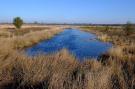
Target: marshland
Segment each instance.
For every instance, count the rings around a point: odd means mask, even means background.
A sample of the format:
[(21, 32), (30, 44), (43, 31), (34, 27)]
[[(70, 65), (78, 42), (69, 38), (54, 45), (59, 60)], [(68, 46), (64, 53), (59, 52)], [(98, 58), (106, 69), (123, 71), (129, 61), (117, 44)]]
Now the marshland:
[(80, 31), (81, 31), (97, 35), (97, 39), (103, 42), (109, 42), (114, 45), (105, 53), (101, 55), (97, 58), (86, 59), (80, 62), (77, 58), (66, 49), (62, 49), (59, 51), (52, 54), (45, 55), (38, 55), (33, 57), (26, 54), (23, 50), (38, 44), (38, 43), (43, 41), (48, 40), (62, 33), (67, 26), (61, 28), (61, 26), (36, 26), (27, 26), (29, 27), (23, 26), (21, 29), (17, 30), (13, 27), (14, 26), (1, 28), (0, 51), (0, 87), (4, 89), (25, 89), (29, 88), (40, 89), (55, 89), (66, 89), (64, 88), (73, 89), (96, 89), (94, 88), (101, 89), (99, 88), (108, 89), (114, 89), (118, 88), (123, 89), (129, 89), (127, 88), (133, 89), (135, 85), (135, 62), (134, 57), (135, 59), (135, 54), (134, 38), (135, 36), (133, 32), (128, 35), (125, 32), (122, 27), (120, 28), (116, 28), (111, 26), (106, 28), (106, 26), (101, 27), (99, 26), (96, 27), (92, 26), (73, 26)]
[[(104, 4), (99, 1), (85, 1), (78, 0), (78, 2), (70, 1), (60, 1), (51, 3), (48, 0), (44, 2), (40, 0), (36, 2), (29, 0), (26, 5), (26, 0), (20, 2), (14, 1), (9, 3), (5, 0), (1, 6), (0, 2), (0, 9), (3, 12), (0, 16), (0, 89), (135, 89), (135, 22), (134, 18), (135, 14), (129, 11), (135, 11), (130, 6), (134, 6), (133, 2), (123, 1), (123, 4), (129, 6), (126, 10), (124, 6), (118, 1), (119, 6), (115, 5), (116, 1), (108, 2), (104, 3)], [(3, 11), (1, 8), (7, 6), (7, 5), (11, 6)], [(45, 14), (43, 7), (49, 9), (45, 9)], [(124, 8), (117, 9), (121, 6)], [(112, 12), (117, 13), (115, 16)], [(70, 11), (73, 13), (66, 13)], [(90, 18), (88, 20), (87, 14)], [(98, 3), (102, 4), (101, 7)], [(94, 10), (89, 8), (95, 8)], [(43, 17), (46, 16), (46, 19)], [(89, 3), (93, 2), (93, 4)], [(11, 16), (7, 15), (10, 14)], [(16, 16), (19, 15), (19, 17)], [(61, 15), (61, 17), (58, 16)]]

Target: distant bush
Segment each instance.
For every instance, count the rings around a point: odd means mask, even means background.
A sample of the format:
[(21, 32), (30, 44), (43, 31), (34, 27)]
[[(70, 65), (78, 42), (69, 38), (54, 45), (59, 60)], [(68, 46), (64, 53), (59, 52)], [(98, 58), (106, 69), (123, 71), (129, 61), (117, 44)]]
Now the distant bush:
[(15, 19), (14, 17), (13, 23), (17, 29), (20, 29), (23, 23), (23, 21), (20, 17), (16, 17)]
[(130, 35), (132, 33), (133, 29), (134, 29), (132, 24), (129, 22), (128, 22), (124, 25), (124, 29), (123, 29), (126, 35)]

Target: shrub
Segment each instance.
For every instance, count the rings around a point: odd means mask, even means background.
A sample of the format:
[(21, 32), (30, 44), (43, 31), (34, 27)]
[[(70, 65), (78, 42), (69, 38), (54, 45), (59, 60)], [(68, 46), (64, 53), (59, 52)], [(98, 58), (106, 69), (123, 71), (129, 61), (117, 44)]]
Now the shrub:
[(20, 29), (23, 23), (23, 21), (20, 17), (16, 17), (15, 19), (14, 17), (13, 23), (17, 29)]

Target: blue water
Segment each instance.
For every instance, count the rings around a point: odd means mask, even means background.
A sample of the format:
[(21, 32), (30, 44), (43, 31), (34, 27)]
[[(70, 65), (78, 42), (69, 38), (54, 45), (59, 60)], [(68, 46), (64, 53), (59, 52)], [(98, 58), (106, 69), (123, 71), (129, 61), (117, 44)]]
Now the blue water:
[(43, 41), (39, 43), (38, 44), (26, 49), (26, 54), (28, 54), (30, 56), (35, 56), (39, 54), (37, 53), (49, 54), (60, 51), (60, 50), (64, 48), (68, 49), (71, 54), (72, 54), (80, 60), (86, 59), (89, 58), (96, 58), (103, 54), (104, 53), (108, 51), (108, 49), (112, 47), (112, 44), (110, 43), (104, 42), (97, 40), (97, 36), (96, 35), (91, 33), (85, 32), (79, 30), (73, 29), (65, 29), (64, 31), (52, 38), (53, 39)]

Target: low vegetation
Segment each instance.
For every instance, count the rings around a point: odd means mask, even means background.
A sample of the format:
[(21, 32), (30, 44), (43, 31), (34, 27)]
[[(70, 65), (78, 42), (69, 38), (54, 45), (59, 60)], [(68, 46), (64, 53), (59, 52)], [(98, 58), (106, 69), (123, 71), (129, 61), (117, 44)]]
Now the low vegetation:
[[(34, 32), (29, 32), (23, 35), (18, 35), (14, 37), (7, 37), (5, 38), (1, 37), (0, 42), (0, 89), (134, 89), (135, 87), (135, 58), (134, 33), (133, 33), (129, 35), (125, 35), (122, 28), (106, 27), (82, 27), (84, 31), (88, 31), (95, 33), (100, 36), (105, 34), (107, 36), (102, 38), (109, 39), (110, 42), (114, 43), (115, 46), (107, 53), (103, 55), (97, 60), (93, 59), (82, 62), (81, 63), (72, 55), (65, 49), (62, 50), (58, 53), (57, 53), (50, 55), (40, 55), (34, 58), (28, 57), (22, 52), (17, 52), (22, 48), (30, 46), (44, 39), (48, 39), (55, 35), (56, 34), (62, 31), (59, 27), (58, 29), (55, 28), (47, 30), (38, 31)], [(107, 41), (109, 40), (104, 40)]]

